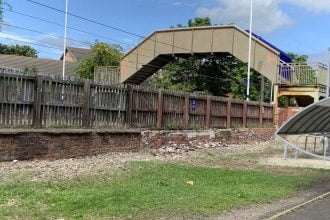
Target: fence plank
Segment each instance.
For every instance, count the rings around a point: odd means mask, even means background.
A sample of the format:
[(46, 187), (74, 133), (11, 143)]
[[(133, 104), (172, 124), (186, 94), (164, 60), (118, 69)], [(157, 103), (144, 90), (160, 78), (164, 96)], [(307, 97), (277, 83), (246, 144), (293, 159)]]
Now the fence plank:
[(41, 116), (41, 101), (43, 81), (43, 77), (40, 75), (39, 74), (36, 78), (35, 90), (35, 94), (33, 108), (33, 121), (32, 123), (33, 127), (39, 127), (42, 125)]
[(157, 111), (157, 128), (161, 128), (162, 127), (162, 123), (163, 109), (163, 91), (160, 89), (158, 93)]
[(185, 98), (184, 101), (184, 105), (183, 120), (183, 124), (184, 128), (187, 128), (189, 123), (189, 108), (190, 100), (190, 96), (191, 95), (187, 94), (183, 97)]
[(207, 96), (206, 112), (205, 122), (205, 126), (206, 128), (210, 128), (210, 123), (211, 107), (211, 101), (212, 101), (210, 96)]
[(127, 90), (126, 107), (126, 124), (130, 126), (132, 125), (132, 113), (133, 97), (133, 87), (130, 85), (127, 86)]
[(264, 109), (263, 104), (261, 101), (259, 104), (259, 127), (262, 128), (263, 126), (263, 111)]
[(232, 100), (230, 99), (228, 99), (227, 102), (227, 114), (226, 112), (227, 116), (227, 121), (226, 125), (228, 129), (231, 128), (231, 104)]
[(243, 107), (243, 128), (246, 128), (247, 126), (247, 102), (248, 101), (244, 100)]
[(84, 127), (88, 127), (90, 124), (90, 82), (87, 80), (85, 80), (84, 83), (84, 90), (83, 107), (83, 117), (82, 126)]

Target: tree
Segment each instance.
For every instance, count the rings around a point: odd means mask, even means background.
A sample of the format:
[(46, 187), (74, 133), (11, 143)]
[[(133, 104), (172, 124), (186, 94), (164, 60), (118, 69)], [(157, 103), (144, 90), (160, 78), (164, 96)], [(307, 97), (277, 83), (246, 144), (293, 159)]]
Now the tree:
[[(189, 27), (206, 26), (211, 26), (212, 24), (211, 19), (208, 17), (200, 18), (202, 17), (197, 17), (193, 19), (189, 19), (188, 23), (188, 28)], [(182, 24), (177, 24), (176, 26), (172, 26), (169, 28), (183, 28), (187, 27), (187, 26), (186, 26)]]
[[(3, 11), (4, 7), (5, 6), (6, 6), (10, 9), (12, 8), (10, 4), (4, 0), (0, 0), (0, 22), (4, 21), (3, 20), (4, 14), (4, 9)], [(0, 25), (0, 29), (1, 31), (1, 27)]]
[(95, 67), (100, 66), (119, 66), (121, 57), (122, 57), (122, 48), (118, 45), (109, 45), (109, 44), (96, 41), (96, 43), (91, 46), (91, 48), (92, 54), (88, 57), (79, 61), (77, 66), (75, 70), (76, 73), (79, 77), (89, 79), (93, 79), (94, 75), (94, 71)]
[(8, 45), (0, 44), (0, 54), (17, 55), (31, 57), (37, 57), (38, 51), (30, 46), (26, 45)]
[(286, 54), (292, 59), (294, 63), (298, 63), (302, 64), (300, 63), (306, 64), (308, 60), (308, 56), (306, 55), (299, 55), (295, 53), (290, 52)]
[(201, 91), (207, 94), (218, 95), (225, 95), (231, 91), (231, 85), (232, 75), (231, 73), (238, 61), (233, 56), (209, 56), (203, 59), (194, 56), (187, 59), (177, 58), (171, 63), (164, 68), (163, 72), (151, 78), (148, 83), (156, 87), (161, 88), (177, 90), (181, 90), (186, 92)]
[(34, 65), (30, 66), (25, 66), (23, 69), (23, 73), (35, 75), (37, 75), (39, 71), (38, 72), (38, 68)]
[[(0, 0), (0, 22), (4, 21), (3, 20), (3, 12), (4, 0)], [(1, 26), (0, 28), (1, 30)]]
[(211, 19), (208, 17), (203, 18), (199, 17), (197, 17), (193, 19), (189, 19), (188, 23), (188, 27), (206, 26), (211, 26), (212, 24)]

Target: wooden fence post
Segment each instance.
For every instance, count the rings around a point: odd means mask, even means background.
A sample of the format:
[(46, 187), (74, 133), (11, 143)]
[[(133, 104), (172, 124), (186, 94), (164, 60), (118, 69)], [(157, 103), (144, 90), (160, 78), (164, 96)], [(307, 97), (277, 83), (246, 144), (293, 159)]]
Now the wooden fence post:
[(91, 87), (90, 89), (90, 84), (89, 80), (85, 80), (84, 83), (84, 87), (83, 110), (83, 119), (82, 123), (83, 127), (89, 127), (91, 125), (90, 116), (90, 93)]
[(187, 128), (189, 124), (189, 110), (190, 98), (190, 94), (187, 94), (183, 97), (185, 98), (184, 103), (183, 121), (183, 124), (184, 128)]
[(127, 87), (127, 91), (126, 108), (126, 123), (130, 128), (132, 125), (132, 116), (133, 94), (133, 89), (132, 85), (128, 85)]
[(264, 108), (263, 110), (264, 106), (263, 108), (263, 102), (260, 102), (259, 105), (259, 127), (262, 128), (263, 126), (263, 112)]
[(160, 89), (159, 88), (158, 95), (157, 110), (157, 128), (161, 129), (160, 128), (162, 127), (162, 123), (163, 109), (163, 91)]
[(43, 76), (39, 75), (36, 76), (35, 85), (35, 93), (34, 97), (33, 114), (33, 119), (32, 123), (33, 127), (41, 127), (42, 124), (41, 117), (42, 92)]
[(247, 126), (248, 111), (248, 104), (246, 100), (244, 100), (243, 105), (243, 128), (246, 128)]
[(231, 99), (227, 99), (227, 127), (228, 129), (231, 128)]
[(210, 128), (210, 124), (211, 112), (211, 103), (212, 99), (211, 101), (211, 96), (207, 96), (206, 110), (205, 125), (206, 128)]

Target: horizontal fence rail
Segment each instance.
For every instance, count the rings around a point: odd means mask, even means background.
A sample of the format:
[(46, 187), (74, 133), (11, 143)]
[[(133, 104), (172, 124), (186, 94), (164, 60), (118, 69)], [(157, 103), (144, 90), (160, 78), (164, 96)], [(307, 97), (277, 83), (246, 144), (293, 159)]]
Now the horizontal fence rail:
[(267, 103), (242, 101), (220, 97), (200, 95), (167, 90), (158, 90), (141, 86), (117, 84), (104, 84), (87, 81), (54, 79), (42, 76), (33, 76), (14, 73), (6, 73), (0, 70), (0, 127), (24, 127), (53, 127), (64, 128), (68, 127), (105, 128), (150, 128), (169, 129), (226, 128), (240, 128), (273, 127), (273, 106)]
[(290, 64), (284, 63), (280, 63), (279, 68), (279, 82), (280, 84), (289, 85), (326, 85), (326, 81), (328, 72), (327, 66), (323, 64), (319, 63), (303, 64), (296, 63)]

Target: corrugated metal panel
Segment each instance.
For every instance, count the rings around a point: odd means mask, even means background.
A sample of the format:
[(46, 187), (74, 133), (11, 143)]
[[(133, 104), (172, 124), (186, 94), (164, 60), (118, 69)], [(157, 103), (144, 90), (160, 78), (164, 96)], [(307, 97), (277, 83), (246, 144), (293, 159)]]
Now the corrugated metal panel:
[(309, 106), (304, 109), (298, 113), (290, 119), (284, 124), (281, 127), (276, 133), (279, 135), (289, 135), (315, 133), (330, 132), (330, 98), (327, 98)]

